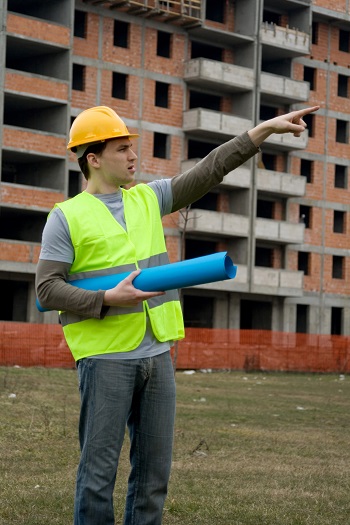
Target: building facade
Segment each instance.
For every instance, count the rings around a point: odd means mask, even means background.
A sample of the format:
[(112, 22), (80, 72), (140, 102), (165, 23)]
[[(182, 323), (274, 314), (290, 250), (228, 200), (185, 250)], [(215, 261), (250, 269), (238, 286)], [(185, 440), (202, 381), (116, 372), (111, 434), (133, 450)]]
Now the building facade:
[(0, 75), (1, 163), (0, 186), (0, 280), (1, 292), (0, 320), (46, 323), (57, 323), (57, 312), (39, 313), (35, 305), (34, 281), (42, 230), (53, 204), (75, 195), (83, 188), (83, 180), (73, 155), (66, 152), (66, 141), (71, 122), (80, 111), (95, 105), (113, 106), (133, 132), (141, 133), (133, 145), (138, 156), (137, 183), (173, 176), (190, 168), (213, 148), (264, 120), (297, 108), (320, 104), (320, 111), (307, 118), (308, 132), (299, 138), (289, 135), (273, 135), (262, 145), (260, 154), (225, 177), (225, 181), (185, 212), (165, 217), (164, 224), (167, 245), (172, 262), (226, 250), (238, 267), (236, 279), (183, 289), (185, 324), (192, 327), (233, 328), (350, 335), (350, 243), (349, 140), (350, 12), (346, 0), (74, 0), (0, 0)]

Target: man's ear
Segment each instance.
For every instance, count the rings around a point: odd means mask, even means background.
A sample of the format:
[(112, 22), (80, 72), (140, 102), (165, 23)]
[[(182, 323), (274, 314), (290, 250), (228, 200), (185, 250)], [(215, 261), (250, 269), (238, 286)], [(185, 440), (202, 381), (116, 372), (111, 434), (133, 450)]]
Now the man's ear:
[(97, 168), (100, 166), (99, 157), (95, 155), (97, 154), (90, 152), (92, 153), (88, 153), (88, 156), (87, 154), (86, 158), (88, 162), (92, 167)]

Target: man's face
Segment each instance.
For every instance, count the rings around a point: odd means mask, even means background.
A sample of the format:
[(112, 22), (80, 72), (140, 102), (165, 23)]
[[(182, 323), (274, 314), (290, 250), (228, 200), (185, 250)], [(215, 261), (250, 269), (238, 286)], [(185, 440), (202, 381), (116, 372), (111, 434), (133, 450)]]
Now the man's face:
[(106, 147), (100, 155), (96, 156), (97, 163), (95, 173), (101, 181), (110, 186), (115, 188), (130, 183), (134, 180), (134, 176), (136, 169), (135, 163), (138, 156), (133, 152), (131, 140), (127, 138), (118, 138), (107, 141)]

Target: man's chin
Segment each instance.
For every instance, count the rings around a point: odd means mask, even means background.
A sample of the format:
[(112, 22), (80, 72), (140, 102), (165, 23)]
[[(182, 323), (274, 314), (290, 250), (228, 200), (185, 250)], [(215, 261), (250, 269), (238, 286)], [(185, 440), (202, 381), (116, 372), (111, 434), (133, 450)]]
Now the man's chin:
[(127, 189), (135, 184), (135, 179), (134, 175), (127, 178), (129, 179), (122, 182), (120, 186), (125, 188)]

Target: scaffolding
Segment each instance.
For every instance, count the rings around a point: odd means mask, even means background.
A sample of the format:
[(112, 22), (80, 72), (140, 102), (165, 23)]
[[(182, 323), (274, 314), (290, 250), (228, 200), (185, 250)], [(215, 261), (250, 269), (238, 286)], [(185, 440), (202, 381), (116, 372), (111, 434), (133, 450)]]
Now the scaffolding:
[(200, 0), (121, 0), (84, 0), (86, 4), (97, 6), (97, 5), (105, 7), (109, 9), (117, 9), (129, 14), (142, 16), (146, 18), (154, 18), (161, 21), (186, 27), (194, 27), (202, 25), (202, 1)]

